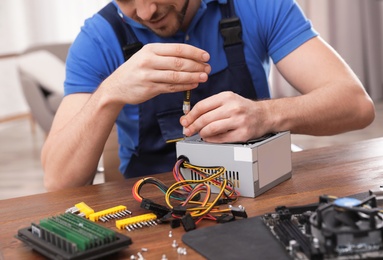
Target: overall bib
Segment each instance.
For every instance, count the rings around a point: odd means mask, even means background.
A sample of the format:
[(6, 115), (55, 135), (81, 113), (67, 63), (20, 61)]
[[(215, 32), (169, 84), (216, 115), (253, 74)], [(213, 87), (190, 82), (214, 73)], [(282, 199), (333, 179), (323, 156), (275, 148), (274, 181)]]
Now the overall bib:
[[(132, 156), (124, 176), (127, 178), (142, 176), (171, 171), (177, 159), (176, 154), (175, 143), (167, 143), (166, 141), (181, 138), (183, 129), (179, 122), (180, 117), (183, 115), (182, 106), (184, 97), (184, 93), (172, 93), (170, 94), (162, 94), (139, 105), (139, 143), (137, 148)], [(228, 0), (228, 4), (221, 4), (222, 19), (219, 24), (221, 33), (224, 39), (224, 45), (228, 66), (226, 69), (209, 76), (208, 82), (199, 84), (199, 86), (191, 91), (191, 105), (195, 104), (199, 101), (215, 94), (225, 91), (231, 91), (249, 99), (256, 100), (256, 94), (249, 71), (246, 64), (243, 49), (243, 43), (241, 37), (241, 24), (239, 19), (235, 14), (233, 2)], [(100, 12), (112, 25), (121, 44), (124, 54), (126, 60), (142, 47), (129, 25), (124, 22), (118, 15), (116, 11), (116, 7), (111, 3), (104, 8)], [(122, 31), (125, 35), (117, 33)]]

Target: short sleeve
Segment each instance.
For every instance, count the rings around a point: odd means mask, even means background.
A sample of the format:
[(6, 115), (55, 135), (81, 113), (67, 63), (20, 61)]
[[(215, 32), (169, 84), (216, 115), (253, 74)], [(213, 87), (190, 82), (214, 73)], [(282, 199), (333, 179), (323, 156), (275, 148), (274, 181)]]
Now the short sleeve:
[(106, 20), (98, 14), (97, 14), (87, 20), (69, 50), (69, 51), (66, 63), (66, 77), (64, 85), (65, 95), (83, 92), (90, 93), (94, 92), (104, 79), (106, 78), (123, 63), (123, 58), (121, 48), (112, 28)]
[(264, 29), (263, 30), (265, 42), (269, 55), (273, 60), (276, 63), (308, 40), (318, 35), (316, 31), (314, 30), (310, 21), (306, 18), (298, 4), (293, 0), (269, 0), (265, 1), (259, 0), (257, 2), (257, 9), (258, 15), (261, 25)]

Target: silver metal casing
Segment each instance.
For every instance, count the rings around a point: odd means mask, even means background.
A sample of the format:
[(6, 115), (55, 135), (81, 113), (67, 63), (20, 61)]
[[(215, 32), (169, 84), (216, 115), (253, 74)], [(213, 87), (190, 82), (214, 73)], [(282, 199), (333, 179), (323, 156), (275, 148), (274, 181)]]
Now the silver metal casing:
[[(177, 157), (186, 156), (191, 164), (208, 167), (211, 166), (222, 166), (226, 168), (225, 176), (221, 176), (231, 181), (236, 190), (239, 191), (241, 196), (248, 197), (255, 197), (286, 180), (292, 177), (291, 148), (291, 141), (290, 132), (287, 131), (274, 134), (262, 139), (242, 144), (232, 143), (218, 144), (205, 142), (197, 135), (178, 142), (176, 146)], [(181, 169), (185, 179), (193, 180), (200, 179), (199, 175), (193, 173), (188, 169)], [(218, 193), (218, 188), (212, 186), (212, 191)]]

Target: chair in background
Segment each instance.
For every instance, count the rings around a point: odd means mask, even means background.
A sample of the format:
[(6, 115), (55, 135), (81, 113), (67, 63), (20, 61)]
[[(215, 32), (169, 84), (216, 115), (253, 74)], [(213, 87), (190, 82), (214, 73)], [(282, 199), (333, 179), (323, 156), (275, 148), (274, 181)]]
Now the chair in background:
[(105, 182), (114, 181), (120, 181), (125, 179), (121, 173), (120, 174), (119, 167), (120, 162), (119, 158), (118, 151), (119, 144), (118, 146), (117, 127), (115, 124), (108, 138), (104, 147), (102, 159), (104, 171), (104, 178)]
[[(63, 98), (63, 85), (65, 78), (65, 62), (70, 44), (58, 44), (39, 46), (34, 47), (29, 49), (18, 58), (17, 67), (23, 92), (26, 100), (30, 108), (32, 116), (39, 126), (48, 134), (55, 114)], [(98, 172), (104, 174), (104, 181), (119, 181), (124, 179), (123, 175), (119, 173), (119, 163), (117, 135), (115, 126), (112, 130), (104, 148), (103, 154), (99, 163)]]
[(54, 116), (63, 97), (63, 85), (65, 77), (65, 61), (70, 44), (64, 43), (62, 44), (57, 44), (36, 46), (25, 51), (17, 60), (17, 69), (24, 96), (30, 109), (33, 118), (46, 134), (49, 132)]

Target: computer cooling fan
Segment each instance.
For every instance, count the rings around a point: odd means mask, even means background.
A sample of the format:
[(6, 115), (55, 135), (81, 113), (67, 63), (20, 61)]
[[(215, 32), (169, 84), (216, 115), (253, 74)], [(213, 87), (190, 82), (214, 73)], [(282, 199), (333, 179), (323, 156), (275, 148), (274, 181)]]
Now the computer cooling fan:
[(362, 200), (352, 198), (336, 198), (329, 196), (321, 196), (317, 205), (313, 205), (300, 207), (277, 207), (275, 213), (265, 214), (263, 218), (264, 223), (268, 226), (275, 237), (284, 244), (291, 257), (295, 259), (355, 259), (378, 258), (383, 259), (383, 209), (377, 207), (376, 199), (374, 195)]

